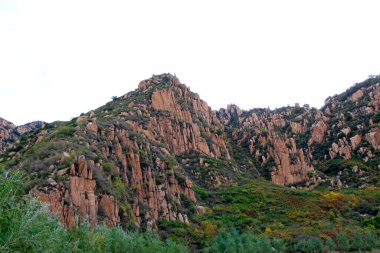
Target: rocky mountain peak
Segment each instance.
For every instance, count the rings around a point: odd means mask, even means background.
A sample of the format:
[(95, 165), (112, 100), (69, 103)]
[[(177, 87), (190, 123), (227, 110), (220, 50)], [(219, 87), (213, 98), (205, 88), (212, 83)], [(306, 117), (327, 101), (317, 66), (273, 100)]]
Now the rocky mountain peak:
[(138, 88), (140, 91), (144, 91), (150, 88), (155, 86), (160, 85), (176, 86), (180, 85), (180, 81), (179, 80), (176, 76), (169, 73), (166, 73), (158, 75), (153, 75), (151, 78), (144, 80), (139, 83)]

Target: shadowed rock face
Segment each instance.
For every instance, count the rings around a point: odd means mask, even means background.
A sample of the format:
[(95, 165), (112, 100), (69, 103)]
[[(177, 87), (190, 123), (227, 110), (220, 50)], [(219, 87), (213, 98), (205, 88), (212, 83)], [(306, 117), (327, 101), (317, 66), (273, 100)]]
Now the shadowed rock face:
[[(116, 224), (138, 227), (155, 227), (158, 220), (180, 221), (186, 223), (191, 222), (191, 214), (206, 212), (199, 204), (193, 189), (194, 184), (206, 187), (222, 187), (246, 178), (262, 176), (276, 184), (311, 189), (322, 183), (327, 183), (334, 187), (354, 186), (359, 187), (368, 183), (380, 148), (379, 108), (380, 98), (379, 78), (373, 78), (351, 88), (344, 93), (327, 99), (324, 107), (320, 110), (306, 106), (285, 107), (274, 110), (266, 109), (242, 110), (235, 105), (230, 105), (225, 109), (214, 111), (174, 75), (162, 74), (140, 82), (137, 89), (67, 123), (51, 124), (48, 128), (39, 123), (18, 127), (4, 120), (0, 120), (0, 137), (7, 140), (38, 127), (44, 127), (39, 133), (27, 137), (27, 145), (8, 155), (7, 159), (18, 158), (16, 166), (24, 169), (41, 181), (31, 189), (30, 194), (50, 204), (50, 209), (59, 215), (66, 226), (72, 227), (76, 218), (82, 220), (87, 218), (93, 226), (101, 221), (111, 227)], [(331, 169), (327, 163), (355, 160), (356, 168), (337, 166)]]

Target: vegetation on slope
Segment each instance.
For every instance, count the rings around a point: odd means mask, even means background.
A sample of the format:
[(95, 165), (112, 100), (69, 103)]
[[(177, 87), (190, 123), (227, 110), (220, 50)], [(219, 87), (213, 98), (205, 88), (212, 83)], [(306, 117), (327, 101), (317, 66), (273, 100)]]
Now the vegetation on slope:
[[(324, 252), (335, 249), (345, 252), (359, 250), (371, 249), (380, 247), (380, 241), (378, 236), (380, 227), (380, 217), (378, 210), (380, 203), (380, 192), (376, 187), (363, 190), (349, 189), (338, 191), (330, 191), (324, 190), (310, 191), (291, 189), (275, 185), (265, 180), (255, 180), (241, 186), (232, 186), (222, 189), (212, 190), (196, 187), (196, 191), (202, 203), (206, 208), (204, 215), (195, 215), (195, 225), (161, 222), (161, 228), (170, 234), (169, 238), (177, 239), (182, 238), (186, 241), (196, 242), (212, 252), (270, 252), (264, 248), (278, 248), (277, 252)], [(229, 248), (227, 251), (220, 250)]]

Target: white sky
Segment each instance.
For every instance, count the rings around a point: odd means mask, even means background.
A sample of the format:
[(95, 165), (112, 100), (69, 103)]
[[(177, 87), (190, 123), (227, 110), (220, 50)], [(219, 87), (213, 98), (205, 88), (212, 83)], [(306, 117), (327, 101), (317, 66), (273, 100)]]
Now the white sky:
[(177, 75), (181, 81), (189, 86), (215, 109), (234, 103), (245, 109), (256, 107), (279, 107), (298, 102), (320, 107), (328, 96), (342, 92), (351, 85), (366, 79), (369, 74), (380, 74), (380, 1), (358, 0), (298, 0), (227, 1), (219, 0), (128, 1), (64, 0), (30, 0), (18, 1), (0, 0), (0, 116), (17, 124), (21, 124), (35, 120), (53, 121), (70, 119), (110, 101), (113, 95), (120, 96), (136, 88), (139, 82), (156, 74), (169, 72)]

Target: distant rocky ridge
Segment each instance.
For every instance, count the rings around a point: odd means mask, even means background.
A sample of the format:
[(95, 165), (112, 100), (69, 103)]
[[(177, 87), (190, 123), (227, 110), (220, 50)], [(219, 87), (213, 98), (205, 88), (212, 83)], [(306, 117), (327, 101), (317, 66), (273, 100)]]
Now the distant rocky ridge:
[(19, 126), (16, 126), (12, 123), (2, 118), (0, 118), (0, 154), (4, 152), (5, 150), (11, 146), (16, 143), (21, 135), (35, 130), (39, 128), (44, 127), (45, 123), (41, 121), (36, 121)]
[[(203, 215), (205, 208), (199, 205), (193, 185), (209, 188), (216, 188), (239, 183), (252, 178), (263, 177), (279, 185), (309, 189), (322, 185), (335, 188), (349, 187), (366, 187), (379, 181), (380, 119), (380, 76), (373, 77), (348, 89), (345, 93), (328, 98), (324, 107), (320, 109), (297, 105), (274, 110), (266, 109), (241, 110), (237, 105), (230, 105), (225, 109), (214, 111), (174, 75), (162, 74), (142, 81), (136, 90), (117, 98), (96, 110), (83, 114), (69, 122), (41, 123), (18, 129), (6, 120), (0, 121), (3, 154), (0, 159), (9, 167), (24, 168), (32, 178), (30, 194), (51, 204), (51, 210), (59, 214), (63, 223), (71, 228), (76, 216), (83, 220), (86, 216), (93, 225), (102, 220), (110, 226), (121, 224), (126, 227), (154, 227), (159, 219), (189, 223), (195, 213)], [(22, 142), (16, 142), (22, 131), (27, 132)], [(33, 126), (40, 128), (33, 132)]]

